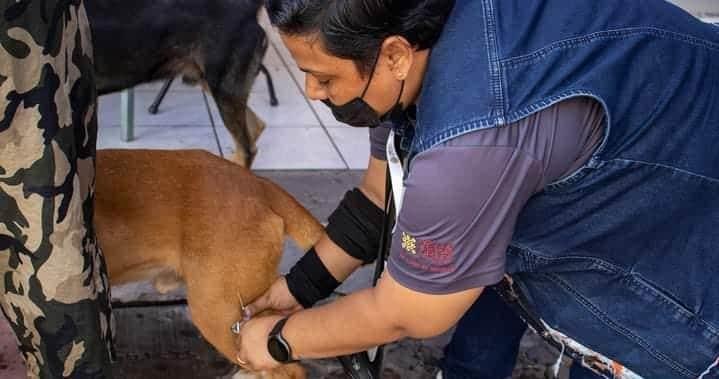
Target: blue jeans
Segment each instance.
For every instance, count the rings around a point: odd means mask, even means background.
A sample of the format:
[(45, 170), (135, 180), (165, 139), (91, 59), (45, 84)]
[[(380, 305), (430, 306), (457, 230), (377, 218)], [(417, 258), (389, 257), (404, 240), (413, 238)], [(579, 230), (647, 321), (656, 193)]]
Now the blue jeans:
[[(510, 378), (515, 366), (521, 338), (528, 327), (518, 316), (500, 297), (493, 289), (488, 287), (461, 319), (449, 344), (445, 347), (444, 356), (440, 365), (444, 379), (487, 379)], [(570, 374), (570, 379), (595, 379), (600, 377), (578, 363), (571, 365)]]

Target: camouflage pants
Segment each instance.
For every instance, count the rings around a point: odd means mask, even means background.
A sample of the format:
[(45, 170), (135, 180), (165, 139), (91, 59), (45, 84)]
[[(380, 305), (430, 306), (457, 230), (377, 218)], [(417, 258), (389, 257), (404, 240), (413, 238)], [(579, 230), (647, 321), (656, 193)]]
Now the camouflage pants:
[(97, 128), (90, 31), (82, 0), (0, 0), (0, 275), (0, 305), (5, 316), (10, 321), (27, 364), (29, 377), (54, 378), (109, 378), (112, 329), (108, 283), (105, 264), (95, 238), (93, 219), (95, 152)]

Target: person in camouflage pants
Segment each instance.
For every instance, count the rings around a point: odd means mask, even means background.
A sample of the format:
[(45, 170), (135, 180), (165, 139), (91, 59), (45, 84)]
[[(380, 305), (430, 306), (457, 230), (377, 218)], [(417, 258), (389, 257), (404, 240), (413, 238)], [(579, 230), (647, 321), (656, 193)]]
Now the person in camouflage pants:
[(95, 84), (93, 78), (91, 34), (82, 0), (0, 0), (0, 151), (0, 301), (2, 311), (12, 325), (28, 367), (28, 376), (46, 378), (110, 378), (112, 320), (105, 264), (96, 240), (93, 219), (95, 157), (97, 128)]

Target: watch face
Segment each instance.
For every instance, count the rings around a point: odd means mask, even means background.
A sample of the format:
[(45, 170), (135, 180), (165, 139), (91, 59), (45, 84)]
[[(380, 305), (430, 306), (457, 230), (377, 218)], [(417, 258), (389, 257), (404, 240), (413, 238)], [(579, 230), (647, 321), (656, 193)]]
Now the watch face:
[(282, 363), (290, 360), (289, 354), (289, 350), (285, 344), (280, 339), (273, 335), (268, 341), (267, 347), (270, 354), (275, 360)]

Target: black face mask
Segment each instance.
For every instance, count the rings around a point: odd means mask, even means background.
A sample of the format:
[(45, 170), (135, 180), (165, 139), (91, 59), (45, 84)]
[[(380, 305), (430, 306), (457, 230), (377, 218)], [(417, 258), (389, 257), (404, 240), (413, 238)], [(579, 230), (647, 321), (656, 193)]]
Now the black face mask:
[(366, 127), (373, 128), (379, 126), (386, 116), (402, 112), (402, 108), (400, 101), (403, 92), (405, 81), (401, 81), (401, 89), (394, 106), (386, 115), (378, 115), (363, 99), (372, 81), (377, 62), (376, 60), (371, 73), (370, 78), (360, 97), (354, 99), (343, 105), (334, 105), (327, 99), (321, 101), (331, 109), (334, 117), (339, 121), (354, 127)]

